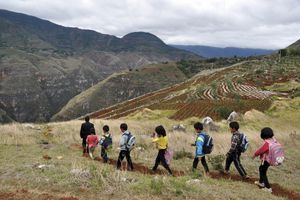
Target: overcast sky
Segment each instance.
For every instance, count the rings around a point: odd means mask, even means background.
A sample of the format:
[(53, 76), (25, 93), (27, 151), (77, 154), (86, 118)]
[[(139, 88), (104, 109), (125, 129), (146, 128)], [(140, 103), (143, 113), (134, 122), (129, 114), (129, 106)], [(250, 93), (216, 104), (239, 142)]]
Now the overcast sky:
[(278, 48), (282, 48), (300, 39), (300, 0), (0, 0), (0, 8), (32, 15), (49, 20), (60, 25), (76, 27), (95, 30), (102, 33), (115, 35), (121, 37), (128, 33), (138, 31), (150, 32), (158, 36), (165, 42), (169, 44), (192, 44), (207, 45), (221, 47), (226, 47), (230, 46), (239, 47), (268, 48), (274, 49)]

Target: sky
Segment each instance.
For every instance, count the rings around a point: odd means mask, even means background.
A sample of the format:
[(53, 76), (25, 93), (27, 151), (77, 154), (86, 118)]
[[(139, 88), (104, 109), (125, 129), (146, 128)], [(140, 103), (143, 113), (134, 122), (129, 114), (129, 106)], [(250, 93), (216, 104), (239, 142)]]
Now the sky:
[(42, 18), (64, 26), (95, 30), (101, 33), (114, 35), (120, 37), (132, 32), (141, 31), (153, 33), (168, 44), (203, 45), (221, 47), (240, 47), (274, 49), (284, 48), (300, 38), (300, 0), (0, 0), (0, 9), (4, 9), (27, 14)]

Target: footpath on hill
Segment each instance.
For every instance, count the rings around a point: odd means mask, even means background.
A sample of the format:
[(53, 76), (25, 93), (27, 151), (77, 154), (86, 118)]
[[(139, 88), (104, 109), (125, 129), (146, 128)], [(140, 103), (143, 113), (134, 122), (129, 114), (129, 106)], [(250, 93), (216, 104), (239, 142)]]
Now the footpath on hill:
[[(286, 198), (290, 200), (300, 200), (300, 193), (287, 189), (284, 188), (278, 184), (274, 183), (273, 182), (272, 187), (273, 191), (272, 194), (277, 196)], [(232, 181), (237, 181), (244, 182), (249, 184), (253, 184), (255, 183), (253, 182), (258, 180), (258, 178), (251, 177), (248, 179), (242, 179), (239, 175), (235, 174), (232, 174), (228, 175), (221, 172), (215, 171), (211, 172), (210, 173), (210, 177), (214, 179), (224, 179)], [(161, 170), (157, 169), (154, 173), (149, 167), (142, 165), (144, 164), (137, 163), (133, 163), (135, 169), (131, 172), (134, 172), (139, 173), (147, 175), (166, 175), (168, 174), (166, 170)], [(173, 173), (175, 177), (182, 176), (186, 174), (182, 171), (180, 171), (172, 169)], [(116, 166), (117, 161), (113, 159), (109, 159), (108, 164)], [(122, 164), (121, 170), (127, 170), (126, 165), (124, 160)], [(101, 162), (102, 162), (102, 158), (96, 157), (95, 160)], [(88, 154), (83, 155), (88, 158), (90, 158)]]

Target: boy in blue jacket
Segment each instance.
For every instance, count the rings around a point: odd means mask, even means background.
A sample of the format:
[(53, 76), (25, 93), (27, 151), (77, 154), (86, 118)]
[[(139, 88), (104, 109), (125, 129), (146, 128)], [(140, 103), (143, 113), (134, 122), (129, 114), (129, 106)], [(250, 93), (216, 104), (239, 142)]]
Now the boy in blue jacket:
[(210, 173), (209, 172), (209, 169), (205, 158), (205, 154), (203, 152), (203, 148), (205, 137), (205, 133), (203, 130), (203, 124), (199, 122), (198, 122), (194, 124), (194, 128), (197, 134), (196, 140), (194, 144), (191, 145), (196, 147), (195, 156), (193, 163), (193, 171), (196, 170), (199, 160), (199, 158), (201, 158), (201, 162), (204, 168), (206, 174)]

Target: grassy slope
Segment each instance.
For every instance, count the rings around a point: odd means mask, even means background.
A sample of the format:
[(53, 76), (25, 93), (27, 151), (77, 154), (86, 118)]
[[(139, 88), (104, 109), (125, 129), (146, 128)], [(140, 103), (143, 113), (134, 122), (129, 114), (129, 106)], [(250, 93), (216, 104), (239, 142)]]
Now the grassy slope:
[[(188, 158), (184, 158), (172, 161), (171, 168), (185, 171), (187, 175), (180, 177), (152, 176), (129, 172), (120, 172), (110, 165), (106, 165), (88, 159), (81, 156), (81, 152), (78, 146), (80, 142), (78, 131), (81, 121), (72, 121), (68, 122), (36, 125), (32, 128), (25, 124), (14, 124), (0, 126), (5, 134), (0, 140), (0, 191), (5, 192), (23, 189), (27, 190), (38, 199), (40, 194), (47, 193), (57, 197), (68, 196), (75, 196), (81, 199), (91, 198), (102, 199), (108, 198), (117, 199), (121, 198), (128, 199), (197, 199), (201, 198), (210, 199), (281, 199), (258, 190), (255, 186), (240, 182), (213, 179), (201, 176), (202, 168), (199, 164), (199, 172), (194, 174), (190, 172), (192, 160)], [(249, 156), (261, 143), (259, 136), (259, 130), (265, 126), (270, 126), (274, 129), (276, 137), (285, 145), (286, 153), (286, 162), (282, 166), (270, 169), (269, 178), (271, 183), (277, 183), (284, 187), (300, 192), (299, 149), (295, 148), (300, 142), (300, 126), (298, 122), (300, 115), (300, 99), (284, 100), (276, 101), (266, 115), (255, 111), (247, 112), (241, 123), (241, 130), (247, 134), (251, 141), (251, 146), (249, 150), (243, 157), (242, 162), (251, 176), (257, 176), (259, 161), (252, 161)], [(149, 136), (156, 125), (163, 124), (168, 130), (170, 143), (170, 147), (177, 151), (193, 152), (194, 150), (189, 144), (193, 141), (194, 135), (191, 124), (197, 119), (193, 118), (181, 122), (187, 126), (187, 133), (173, 132), (169, 130), (176, 123), (163, 116), (170, 114), (166, 112), (147, 120), (145, 124), (143, 119), (134, 118), (107, 121), (99, 120), (94, 120), (98, 134), (101, 127), (105, 124), (109, 124), (114, 138), (114, 146), (116, 147), (120, 136), (118, 127), (121, 122), (126, 121), (129, 125), (131, 130), (137, 137), (141, 150), (136, 149), (133, 153), (134, 162), (143, 163), (147, 166), (152, 167), (157, 152), (151, 143)], [(217, 133), (213, 132), (209, 133), (215, 138), (216, 147), (211, 157), (225, 153), (229, 146), (230, 135), (227, 127), (226, 122), (218, 122), (221, 131)], [(110, 154), (112, 158), (117, 159), (118, 150), (115, 148)], [(48, 165), (43, 169), (37, 169), (38, 164)], [(49, 160), (43, 159), (44, 154), (53, 158)], [(45, 141), (49, 142), (49, 145), (40, 144)], [(231, 173), (237, 173), (233, 168)], [(195, 178), (200, 180), (192, 182)], [(62, 160), (57, 158), (63, 156)]]
[(73, 119), (93, 111), (116, 104), (122, 101), (133, 98), (140, 95), (166, 87), (183, 81), (187, 78), (177, 67), (175, 63), (169, 63), (167, 64), (162, 64), (150, 65), (142, 69), (114, 74), (71, 99), (52, 119), (54, 120), (69, 119)]

